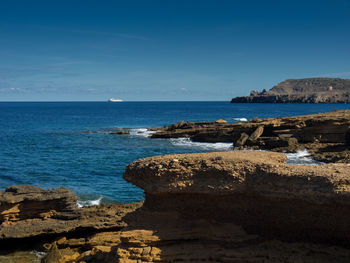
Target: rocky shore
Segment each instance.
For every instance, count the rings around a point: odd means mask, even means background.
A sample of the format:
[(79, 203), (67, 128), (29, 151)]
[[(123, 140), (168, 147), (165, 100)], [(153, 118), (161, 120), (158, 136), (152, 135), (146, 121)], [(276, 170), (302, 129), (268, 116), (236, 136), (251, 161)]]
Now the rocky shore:
[[(350, 262), (350, 256), (350, 211), (350, 111), (333, 111), (333, 112), (302, 116), (267, 119), (254, 119), (246, 122), (230, 123), (224, 120), (201, 123), (181, 122), (166, 127), (153, 129), (152, 138), (175, 138), (186, 137), (199, 142), (230, 142), (240, 150), (214, 153), (186, 154), (161, 156), (138, 160), (126, 167), (124, 179), (145, 190), (145, 201), (140, 203), (103, 205), (78, 208), (77, 197), (70, 190), (63, 188), (47, 190), (32, 186), (13, 186), (0, 193), (0, 261), (15, 263), (32, 262), (52, 263), (125, 262), (131, 263), (150, 262)], [(282, 152), (294, 152), (301, 149), (307, 149), (315, 159), (332, 163), (320, 165), (292, 165), (286, 163), (287, 157)], [(22, 252), (34, 250), (41, 254), (40, 259), (32, 254)], [(246, 151), (242, 149), (259, 149), (270, 151)]]
[(339, 162), (350, 163), (350, 110), (343, 110), (324, 113), (292, 117), (287, 117), (263, 119), (255, 118), (247, 122), (229, 123), (224, 120), (220, 120), (213, 122), (204, 122), (200, 123), (186, 122), (182, 121), (176, 124), (160, 128), (152, 129), (155, 133), (151, 135), (151, 138), (178, 138), (185, 137), (197, 142), (232, 142), (235, 149), (259, 149), (270, 150), (280, 152), (295, 152), (299, 150), (307, 149), (316, 160), (323, 162)]
[(306, 79), (288, 79), (278, 84), (268, 91), (264, 90), (261, 92), (255, 91), (251, 91), (250, 96), (232, 98), (231, 103), (350, 103), (350, 79), (330, 78), (308, 78)]
[(145, 203), (77, 208), (76, 197), (67, 189), (44, 190), (30, 186), (17, 186), (11, 187), (1, 194), (0, 212), (2, 216), (0, 229), (2, 248), (19, 248), (25, 244), (30, 244), (38, 250), (46, 253), (41, 262), (49, 263), (98, 262), (215, 262), (350, 262), (350, 223), (348, 219), (350, 215), (350, 175), (349, 164), (329, 164), (313, 166), (285, 164), (286, 156), (281, 153), (258, 151), (228, 151), (230, 152), (171, 155), (141, 159), (127, 166), (124, 177), (128, 181), (145, 190)]

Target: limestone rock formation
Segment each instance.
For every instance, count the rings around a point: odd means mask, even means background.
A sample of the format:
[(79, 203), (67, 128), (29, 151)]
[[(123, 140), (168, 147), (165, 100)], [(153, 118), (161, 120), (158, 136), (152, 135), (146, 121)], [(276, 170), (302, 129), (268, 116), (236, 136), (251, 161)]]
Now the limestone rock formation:
[(278, 84), (268, 91), (264, 90), (261, 92), (251, 91), (250, 96), (232, 98), (231, 103), (350, 103), (350, 79), (330, 78), (308, 78), (306, 79), (288, 79)]
[(231, 262), (345, 262), (350, 259), (350, 250), (336, 245), (348, 246), (350, 239), (348, 233), (350, 226), (348, 221), (350, 200), (350, 179), (349, 166), (345, 164), (314, 166), (303, 166), (289, 165), (285, 163), (286, 157), (281, 153), (245, 151), (161, 156), (138, 160), (127, 167), (124, 178), (145, 190), (146, 201), (142, 208), (124, 217), (129, 226), (121, 231), (121, 242), (117, 247), (115, 254), (119, 258), (117, 262)]
[(285, 154), (259, 151), (232, 151), (219, 153), (189, 154), (161, 156), (138, 160), (127, 167), (124, 176), (126, 180), (144, 189), (146, 200), (141, 208), (125, 215), (123, 219), (128, 224), (119, 231), (102, 232), (83, 238), (59, 238), (52, 244), (45, 244), (49, 251), (44, 263), (97, 262), (101, 263), (176, 262), (248, 262), (253, 263), (268, 262), (346, 262), (350, 261), (349, 235), (350, 175), (349, 164), (334, 164), (315, 166), (300, 166), (285, 164)]
[(97, 231), (103, 229), (122, 228), (125, 224), (121, 219), (125, 214), (136, 209), (140, 204), (128, 204), (122, 205), (118, 204), (78, 208), (76, 203), (77, 197), (70, 190), (63, 188), (59, 188), (51, 190), (45, 190), (38, 187), (27, 185), (20, 185), (7, 188), (5, 192), (0, 194), (0, 242), (10, 239), (14, 240), (22, 238), (31, 238), (39, 236), (50, 236), (70, 232), (87, 230), (92, 231)]
[(230, 123), (202, 122), (204, 123), (187, 123), (187, 125), (179, 125), (177, 124), (156, 129), (150, 138), (172, 138), (187, 137), (194, 141), (203, 142), (232, 142), (236, 149), (264, 149), (285, 152), (294, 152), (300, 149), (308, 149), (315, 159), (325, 162), (350, 162), (350, 110), (343, 110), (317, 114), (292, 117), (287, 117), (264, 119), (254, 119), (248, 122)]
[[(101, 263), (176, 262), (311, 262), (350, 262), (350, 220), (350, 164), (328, 164), (315, 166), (285, 164), (286, 156), (282, 153), (258, 151), (231, 151), (213, 153), (168, 155), (141, 159), (127, 166), (124, 177), (128, 181), (144, 189), (146, 199), (144, 204), (109, 205), (93, 207), (78, 208), (74, 205), (76, 198), (71, 191), (64, 189), (43, 190), (37, 187), (23, 186), (9, 187), (1, 196), (1, 207), (3, 214), (0, 230), (2, 248), (12, 245), (18, 248), (21, 243), (30, 244), (35, 236), (40, 241), (42, 250), (46, 250), (47, 254), (42, 260), (43, 263), (97, 262)], [(254, 129), (256, 137), (261, 129)], [(56, 239), (50, 242), (49, 236)]]
[(5, 192), (0, 195), (0, 221), (11, 222), (28, 219), (39, 218), (48, 218), (60, 212), (67, 211), (65, 212), (72, 211), (76, 205), (77, 197), (69, 190), (64, 188), (60, 188), (47, 191), (38, 187), (27, 185), (19, 185), (7, 188)]

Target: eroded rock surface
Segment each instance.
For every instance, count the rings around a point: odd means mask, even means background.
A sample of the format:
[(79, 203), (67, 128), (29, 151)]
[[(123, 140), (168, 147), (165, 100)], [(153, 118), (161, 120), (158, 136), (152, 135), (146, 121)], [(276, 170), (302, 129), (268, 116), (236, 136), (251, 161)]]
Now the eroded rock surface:
[(13, 222), (21, 220), (37, 218), (48, 218), (62, 211), (72, 211), (76, 205), (77, 197), (69, 190), (64, 188), (60, 188), (47, 191), (38, 187), (27, 185), (20, 185), (7, 188), (5, 192), (0, 195), (0, 222)]
[(341, 162), (350, 163), (350, 110), (343, 110), (317, 114), (292, 117), (287, 117), (263, 119), (254, 119), (248, 122), (230, 123), (224, 123), (208, 122), (202, 123), (182, 122), (154, 130), (157, 132), (151, 135), (152, 138), (175, 138), (186, 137), (198, 142), (232, 142), (236, 149), (264, 149), (282, 152), (294, 152), (301, 149), (308, 149), (314, 158), (323, 162)]
[(299, 166), (285, 164), (286, 157), (282, 153), (245, 151), (216, 153), (175, 155), (154, 157), (138, 160), (127, 167), (124, 178), (145, 190), (146, 200), (141, 208), (124, 216), (127, 226), (118, 231), (103, 232), (84, 239), (74, 239), (62, 238), (51, 244), (46, 263), (57, 262), (122, 262), (127, 263), (150, 262), (302, 262), (346, 262), (350, 261), (349, 236), (349, 190), (350, 182), (349, 165), (344, 164), (313, 166)]
[(140, 205), (136, 204), (121, 204), (107, 205), (78, 208), (76, 203), (77, 197), (70, 190), (63, 188), (59, 188), (51, 190), (45, 190), (34, 186), (24, 185), (8, 187), (5, 192), (0, 194), (0, 242), (10, 239), (31, 238), (38, 236), (57, 235), (63, 233), (68, 233), (76, 231), (84, 231), (84, 229), (91, 231), (97, 231), (103, 229), (122, 228), (126, 224), (121, 219), (125, 214), (136, 209)]
[(350, 181), (349, 165), (344, 164), (313, 166), (299, 166), (285, 164), (286, 157), (281, 153), (245, 151), (164, 156), (142, 159), (131, 164), (127, 167), (124, 178), (145, 190), (146, 199), (144, 207), (124, 217), (129, 225), (120, 232), (120, 242), (115, 252), (119, 262), (299, 262), (345, 262), (350, 260), (349, 239), (350, 224), (348, 220), (350, 213), (350, 199), (349, 191)]
[(105, 229), (98, 232), (89, 231), (73, 236), (63, 233), (54, 242), (42, 244), (48, 254), (41, 262), (50, 263), (97, 262), (101, 263), (178, 262), (314, 262), (350, 262), (350, 221), (350, 164), (328, 164), (315, 166), (291, 165), (285, 163), (287, 157), (281, 153), (258, 151), (231, 151), (229, 152), (173, 155), (161, 156), (138, 160), (127, 167), (124, 176), (126, 180), (144, 189), (146, 199), (141, 208), (139, 204), (129, 205), (129, 209), (115, 210), (106, 217), (123, 223), (119, 228)]

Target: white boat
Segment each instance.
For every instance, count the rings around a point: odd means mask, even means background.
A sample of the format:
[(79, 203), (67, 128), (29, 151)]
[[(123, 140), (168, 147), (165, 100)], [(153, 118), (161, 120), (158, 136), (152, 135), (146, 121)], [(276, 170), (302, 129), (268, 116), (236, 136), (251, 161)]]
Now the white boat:
[(107, 101), (110, 102), (121, 102), (124, 100), (111, 98)]

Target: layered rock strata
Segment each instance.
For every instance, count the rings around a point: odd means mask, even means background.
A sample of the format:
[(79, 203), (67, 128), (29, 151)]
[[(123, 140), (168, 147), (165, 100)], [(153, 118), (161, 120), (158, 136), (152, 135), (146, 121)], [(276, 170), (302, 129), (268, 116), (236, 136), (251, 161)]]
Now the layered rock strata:
[(269, 152), (239, 151), (233, 152), (162, 156), (144, 159), (134, 162), (127, 167), (124, 178), (145, 190), (146, 201), (143, 207), (125, 217), (129, 225), (120, 232), (120, 244), (113, 250), (119, 262), (298, 262), (330, 262), (334, 261), (345, 262), (350, 259), (349, 240), (350, 223), (348, 221), (350, 214), (350, 180), (349, 165), (344, 164), (313, 166), (304, 166), (288, 165), (284, 154)]
[(308, 262), (348, 262), (350, 258), (349, 239), (350, 224), (348, 220), (350, 211), (350, 181), (349, 164), (338, 164), (314, 166), (303, 166), (289, 165), (285, 163), (286, 157), (282, 153), (246, 151), (229, 152), (159, 156), (138, 160), (127, 167), (124, 176), (126, 180), (144, 189), (146, 200), (141, 208), (125, 215), (123, 219), (128, 225), (119, 231), (102, 232), (85, 238), (60, 238), (52, 244), (45, 244), (50, 250), (44, 262), (48, 263), (55, 262), (106, 262), (110, 263), (119, 262), (129, 263), (150, 262)]
[(124, 178), (145, 190), (146, 200), (144, 206), (153, 211), (179, 211), (183, 217), (192, 218), (201, 218), (223, 223), (233, 222), (244, 227), (252, 232), (276, 237), (321, 242), (332, 242), (344, 244), (350, 244), (350, 224), (347, 219), (350, 215), (350, 173), (348, 164), (335, 164), (315, 166), (291, 165), (285, 163), (286, 158), (284, 154), (260, 151), (235, 151), (228, 152), (154, 157), (132, 163), (127, 168)]
[(315, 159), (325, 162), (350, 162), (350, 110), (343, 110), (317, 114), (292, 117), (287, 117), (263, 119), (255, 118), (248, 122), (228, 123), (206, 122), (200, 123), (186, 122), (182, 122), (161, 128), (153, 129), (156, 132), (150, 136), (153, 138), (176, 138), (185, 137), (198, 142), (232, 142), (236, 149), (264, 149), (283, 152), (294, 152), (300, 149), (308, 149)]
[(63, 188), (59, 188), (51, 190), (45, 190), (34, 186), (24, 185), (8, 187), (5, 192), (0, 194), (0, 240), (4, 245), (10, 241), (20, 244), (20, 239), (26, 238), (28, 239), (37, 237), (54, 236), (64, 233), (82, 232), (87, 231), (93, 232), (102, 230), (120, 228), (126, 225), (121, 219), (127, 213), (136, 209), (141, 204), (128, 204), (122, 205), (118, 204), (79, 208), (77, 206), (77, 197), (70, 190)]
[(350, 103), (350, 79), (330, 78), (308, 78), (306, 79), (288, 79), (278, 84), (268, 91), (264, 90), (261, 92), (251, 91), (250, 96), (232, 98), (231, 103)]
[[(107, 209), (111, 213), (103, 220), (108, 223), (108, 218), (124, 223), (119, 228), (106, 229), (98, 232), (86, 231), (73, 236), (63, 233), (52, 243), (42, 244), (48, 253), (42, 262), (49, 263), (97, 262), (102, 263), (126, 262), (130, 263), (149, 262), (317, 262), (349, 262), (350, 258), (349, 218), (350, 214), (350, 172), (348, 164), (332, 164), (315, 166), (291, 165), (285, 163), (286, 155), (279, 153), (256, 151), (232, 151), (216, 153), (190, 154), (161, 156), (138, 160), (127, 167), (124, 176), (126, 180), (144, 189), (146, 200), (142, 207), (137, 209), (142, 204), (126, 205), (113, 211), (112, 206)], [(95, 207), (95, 212), (102, 208)], [(39, 224), (36, 220), (31, 224)], [(87, 218), (94, 216), (90, 213)], [(21, 220), (12, 223), (18, 224)]]

